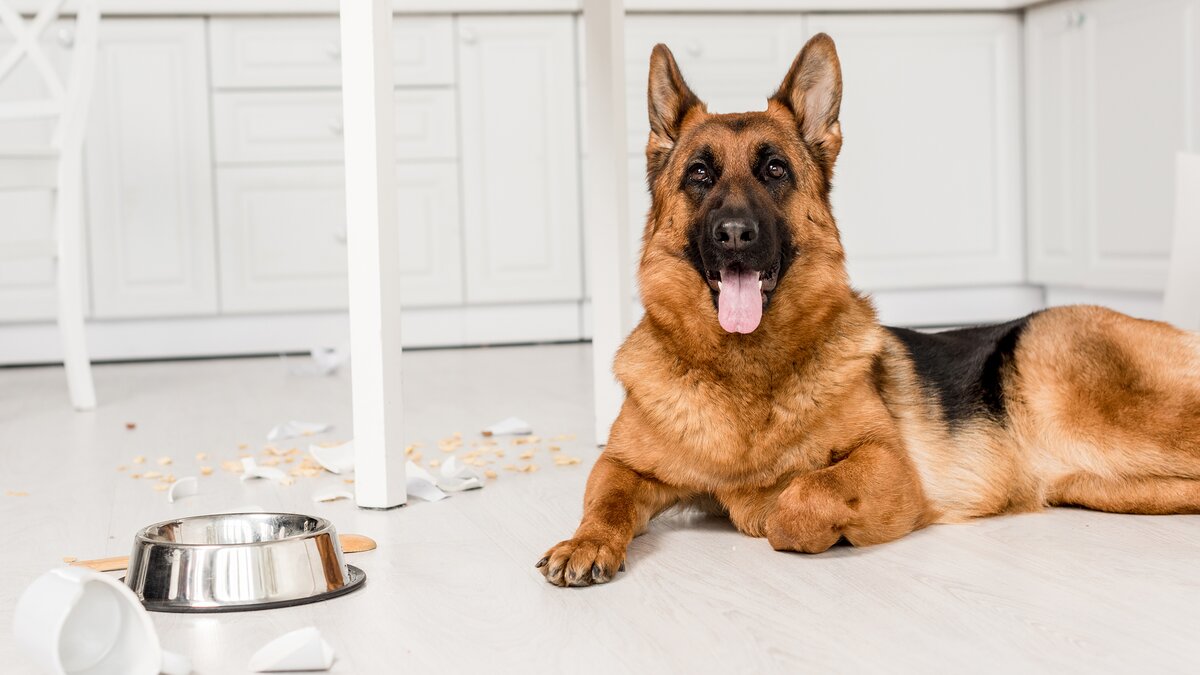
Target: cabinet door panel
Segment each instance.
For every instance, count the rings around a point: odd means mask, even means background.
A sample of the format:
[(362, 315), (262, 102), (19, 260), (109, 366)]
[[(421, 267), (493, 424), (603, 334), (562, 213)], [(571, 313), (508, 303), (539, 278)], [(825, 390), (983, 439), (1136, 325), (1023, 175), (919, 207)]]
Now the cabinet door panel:
[[(55, 299), (55, 268), (52, 258), (5, 261), (0, 266), (0, 321), (26, 321), (52, 319), (56, 316)], [(43, 242), (53, 239), (53, 193), (48, 190), (0, 190), (0, 248), (13, 243)], [(49, 148), (54, 125), (50, 119), (0, 120), (0, 157), (9, 149), (27, 149)], [(0, 83), (0, 103), (41, 99), (48, 95), (39, 73), (29, 60), (25, 58)], [(65, 76), (64, 55), (69, 55), (56, 36), (62, 31), (70, 31), (72, 22), (66, 21), (42, 34), (41, 45), (52, 64)], [(0, 27), (0, 55), (5, 53), (15, 44), (11, 34)]]
[(473, 17), (458, 20), (463, 169), (463, 203), (466, 235), (467, 299), (471, 302), (507, 302), (579, 299), (581, 292), (581, 273), (577, 109), (572, 18), (567, 16), (539, 17)]
[[(655, 15), (637, 14), (627, 17), (625, 49), (626, 62), (628, 149), (630, 153), (642, 153), (649, 133), (646, 96), (649, 60), (653, 45), (662, 42), (671, 49), (690, 86), (713, 112), (739, 112), (765, 109), (767, 98), (774, 92), (807, 37), (801, 15)], [(580, 81), (585, 85), (585, 46), (580, 39)], [(582, 37), (582, 20), (578, 31)]]
[[(347, 306), (344, 173), (339, 166), (293, 167), (226, 167), (218, 171), (219, 218), (221, 226), (221, 263), (222, 309), (230, 313), (323, 310), (343, 309)], [(402, 273), (402, 292), (406, 306), (459, 305), (462, 295), (456, 165), (445, 163), (398, 165), (396, 198), (401, 215), (402, 248), (397, 254)]]
[(1102, 0), (1084, 3), (1082, 29), (1084, 57), (1084, 122), (1087, 139), (1085, 161), (1084, 220), (1088, 234), (1088, 286), (1138, 290), (1159, 290), (1164, 286), (1173, 224), (1175, 154), (1192, 146), (1189, 138), (1198, 113), (1189, 95), (1197, 86), (1197, 37), (1195, 17), (1198, 3), (1187, 0), (1136, 1), (1132, 0)]
[[(268, 88), (337, 87), (341, 80), (341, 38), (337, 19), (324, 17), (258, 18), (213, 18), (211, 25), (213, 83), (216, 88)], [(454, 83), (451, 18), (447, 17), (406, 16), (395, 19), (393, 43), (395, 80), (398, 85), (448, 85)]]
[(217, 312), (208, 94), (203, 20), (186, 19), (155, 20), (113, 19), (101, 24), (97, 77), (87, 147), (87, 178), (94, 315), (103, 318), (207, 314)]
[(1082, 124), (1083, 70), (1081, 33), (1075, 28), (1080, 9), (1079, 2), (1060, 2), (1032, 9), (1027, 13), (1025, 28), (1026, 70), (1026, 161), (1027, 211), (1029, 226), (1029, 280), (1042, 283), (1077, 283), (1085, 271), (1083, 221), (1079, 214), (1081, 206), (1083, 135)]
[[(22, 321), (52, 319), (56, 316), (55, 297), (56, 282), (54, 261), (49, 258), (7, 261), (0, 263), (0, 321)], [(0, 190), (0, 238), (0, 250), (7, 244), (41, 242), (53, 239), (53, 194), (43, 190), (28, 190), (12, 191)]]
[[(312, 92), (221, 92), (214, 95), (216, 154), (218, 163), (311, 162), (339, 162), (343, 160), (342, 109), (341, 96), (336, 92), (316, 91)], [(445, 89), (398, 90), (395, 95), (396, 155), (399, 160), (453, 159), (457, 154), (456, 114), (453, 91)]]
[(845, 139), (835, 171), (832, 203), (845, 245), (852, 281), (868, 290), (1019, 282), (1023, 276), (1020, 151), (1019, 20), (1010, 15), (902, 16), (812, 16), (809, 29), (830, 33), (837, 41), (844, 86), (840, 120)]

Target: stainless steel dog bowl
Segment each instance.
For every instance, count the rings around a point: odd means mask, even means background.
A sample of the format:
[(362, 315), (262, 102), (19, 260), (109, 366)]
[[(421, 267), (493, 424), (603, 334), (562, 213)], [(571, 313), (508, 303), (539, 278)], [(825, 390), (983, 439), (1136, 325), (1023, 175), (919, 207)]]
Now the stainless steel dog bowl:
[(311, 516), (282, 513), (243, 513), (191, 517), (163, 522), (145, 528), (136, 535), (125, 582), (149, 610), (169, 612), (223, 612), (274, 608), (315, 602), (347, 593), (361, 586), (366, 575), (356, 567), (345, 564), (336, 530), (328, 520)]

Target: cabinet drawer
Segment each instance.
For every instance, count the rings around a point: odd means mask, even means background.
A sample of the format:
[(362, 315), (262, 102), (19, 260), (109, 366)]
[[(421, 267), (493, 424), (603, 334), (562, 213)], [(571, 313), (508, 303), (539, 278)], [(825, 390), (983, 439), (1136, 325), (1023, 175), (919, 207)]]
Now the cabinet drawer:
[[(223, 92), (214, 95), (217, 161), (221, 163), (255, 163), (288, 161), (311, 162), (339, 162), (343, 159), (342, 110), (340, 94), (333, 92)], [(398, 90), (395, 95), (396, 151), (398, 161), (452, 159), (457, 156), (456, 115), (453, 91), (440, 89)]]
[[(218, 88), (269, 88), (334, 87), (340, 85), (341, 51), (339, 26), (336, 18), (296, 18), (290, 19), (218, 18), (211, 21), (211, 49), (213, 85)], [(450, 17), (405, 17), (394, 20), (394, 64), (396, 85), (448, 85), (454, 82), (452, 47), (452, 21)]]
[[(340, 167), (326, 166), (295, 167), (269, 166), (265, 167), (224, 167), (217, 171), (222, 309), (223, 313), (270, 312), (344, 309), (347, 304), (347, 270), (344, 175)], [(401, 218), (401, 248), (395, 255), (402, 274), (401, 289), (405, 306), (455, 305), (463, 301), (456, 163), (447, 161), (397, 166), (396, 195)]]

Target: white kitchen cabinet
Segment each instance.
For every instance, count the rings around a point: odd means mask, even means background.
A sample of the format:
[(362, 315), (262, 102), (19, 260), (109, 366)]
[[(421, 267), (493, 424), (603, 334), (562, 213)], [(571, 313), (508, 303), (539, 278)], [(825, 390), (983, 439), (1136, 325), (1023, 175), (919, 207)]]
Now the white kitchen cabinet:
[[(219, 89), (337, 87), (341, 80), (341, 49), (338, 22), (336, 17), (270, 18), (226, 17), (211, 20), (211, 50), (214, 87)], [(393, 29), (394, 75), (398, 86), (452, 85), (454, 81), (452, 34), (452, 19), (448, 16), (405, 16), (395, 20)]]
[(461, 123), (462, 184), (466, 269), (466, 297), (469, 302), (512, 302), (580, 299), (581, 273), (579, 190), (579, 151), (573, 18), (569, 16), (460, 17), (457, 25)]
[(205, 24), (201, 19), (111, 19), (101, 23), (97, 77), (86, 150), (89, 235), (94, 317), (105, 318), (215, 314), (217, 298)]
[[(56, 282), (54, 261), (50, 258), (7, 261), (0, 263), (0, 320), (16, 321), (49, 320), (55, 317)], [(45, 190), (0, 190), (0, 243), (0, 248), (13, 244), (48, 241), (53, 238), (53, 194)]]
[[(54, 319), (55, 315), (55, 271), (53, 259), (38, 259), (7, 261), (0, 265), (0, 321), (28, 321)], [(13, 243), (45, 241), (53, 238), (53, 194), (49, 190), (0, 190), (0, 248)], [(0, 121), (0, 155), (7, 149), (49, 148), (52, 125), (46, 118), (14, 121)], [(0, 84), (0, 102), (30, 100), (47, 96), (45, 86), (33, 65), (26, 58)], [(51, 63), (63, 71), (65, 40), (61, 39), (70, 35), (70, 27), (68, 21), (62, 26), (49, 29), (41, 36), (41, 45)], [(12, 36), (0, 28), (0, 54), (7, 52), (13, 45)]]
[(1094, 289), (1147, 291), (1162, 290), (1170, 251), (1174, 197), (1174, 164), (1176, 152), (1197, 149), (1200, 136), (1200, 88), (1196, 81), (1200, 43), (1200, 3), (1196, 0), (1090, 0), (1047, 4), (1029, 11), (1026, 30), (1027, 54), (1030, 275), (1034, 282)]
[[(341, 96), (337, 90), (294, 91), (217, 92), (214, 96), (215, 151), (217, 164), (284, 162), (341, 162), (343, 158), (343, 128)], [(436, 159), (454, 159), (457, 155), (457, 120), (452, 89), (398, 89), (395, 94), (396, 157), (405, 161)]]
[[(226, 167), (218, 170), (218, 213), (220, 225), (220, 271), (223, 313), (335, 310), (347, 307), (344, 174), (341, 166), (267, 166), (263, 167)], [(459, 304), (462, 300), (462, 288), (456, 164), (449, 162), (397, 165), (397, 198), (401, 215), (402, 245), (396, 256), (402, 275), (402, 292), (406, 307)]]
[(721, 113), (765, 110), (767, 100), (775, 91), (809, 35), (802, 14), (774, 15), (751, 14), (734, 16), (722, 15), (633, 15), (627, 18), (625, 46), (629, 151), (641, 154), (644, 150), (649, 130), (646, 95), (650, 54), (655, 44), (664, 43), (670, 48), (686, 80), (698, 97), (706, 103), (709, 111)]
[(984, 14), (976, 15), (814, 15), (808, 20), (810, 32), (827, 32), (836, 40), (844, 78), (840, 119), (844, 140), (833, 180), (832, 205), (842, 235), (853, 284), (869, 290), (948, 287), (1022, 282), (1024, 278), (1022, 224), (1020, 69), (1020, 19), (1014, 15)]

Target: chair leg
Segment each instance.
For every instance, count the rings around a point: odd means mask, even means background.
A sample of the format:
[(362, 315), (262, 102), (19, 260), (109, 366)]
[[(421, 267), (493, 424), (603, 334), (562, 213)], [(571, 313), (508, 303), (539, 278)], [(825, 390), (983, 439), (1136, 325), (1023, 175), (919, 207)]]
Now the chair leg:
[(64, 156), (60, 164), (56, 197), (57, 281), (57, 320), (62, 342), (64, 366), (72, 405), (82, 411), (95, 409), (96, 400), (84, 325), (83, 270), (84, 266), (82, 208), (82, 163), (79, 157), (68, 158)]

